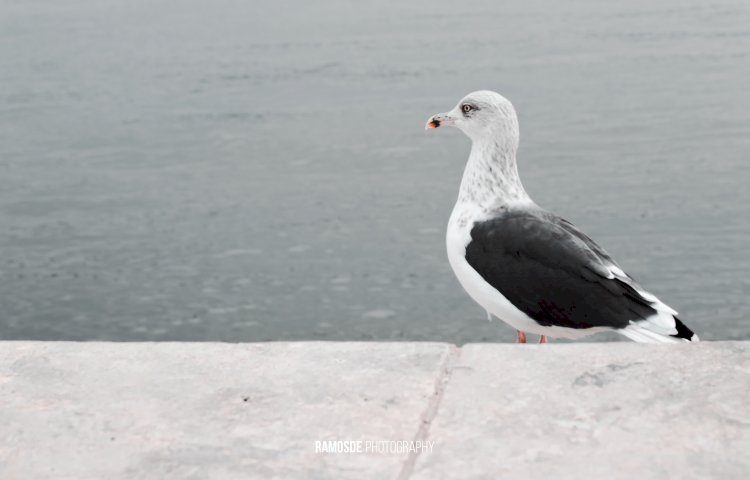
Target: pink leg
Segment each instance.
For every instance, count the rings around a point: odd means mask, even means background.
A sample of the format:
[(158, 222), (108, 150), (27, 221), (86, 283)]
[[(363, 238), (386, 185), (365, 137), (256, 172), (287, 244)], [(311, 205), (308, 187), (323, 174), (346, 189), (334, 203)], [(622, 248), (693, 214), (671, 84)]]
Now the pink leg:
[(544, 344), (548, 343), (547, 337), (545, 335), (541, 335), (539, 340), (539, 344)]
[(526, 334), (523, 332), (519, 330), (518, 332), (517, 330), (517, 343), (527, 343)]

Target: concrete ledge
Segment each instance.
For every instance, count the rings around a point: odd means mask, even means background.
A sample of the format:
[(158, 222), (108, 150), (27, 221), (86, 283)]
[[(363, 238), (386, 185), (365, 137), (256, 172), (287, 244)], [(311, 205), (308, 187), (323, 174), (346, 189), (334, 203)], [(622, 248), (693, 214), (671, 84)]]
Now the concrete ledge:
[[(0, 479), (175, 478), (422, 478), (747, 478), (750, 473), (750, 346), (739, 341), (653, 347), (629, 343), (525, 345), (474, 344), (459, 348), (444, 343), (267, 343), (261, 344), (0, 342)], [(316, 453), (316, 440), (434, 442), (434, 447), (391, 452)]]

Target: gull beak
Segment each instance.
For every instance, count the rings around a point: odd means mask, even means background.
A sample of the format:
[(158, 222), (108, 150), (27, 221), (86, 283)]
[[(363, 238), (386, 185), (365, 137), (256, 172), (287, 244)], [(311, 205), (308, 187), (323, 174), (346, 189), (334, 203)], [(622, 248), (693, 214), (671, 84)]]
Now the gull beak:
[(433, 129), (437, 128), (441, 126), (451, 126), (455, 124), (455, 120), (452, 116), (447, 113), (442, 113), (434, 115), (428, 119), (425, 129)]

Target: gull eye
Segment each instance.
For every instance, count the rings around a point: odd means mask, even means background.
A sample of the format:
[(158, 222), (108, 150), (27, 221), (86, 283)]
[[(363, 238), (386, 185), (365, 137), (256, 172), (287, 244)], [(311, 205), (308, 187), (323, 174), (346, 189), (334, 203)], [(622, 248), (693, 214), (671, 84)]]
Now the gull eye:
[(461, 108), (462, 108), (463, 113), (468, 113), (473, 110), (474, 110), (474, 107), (468, 104), (464, 104)]

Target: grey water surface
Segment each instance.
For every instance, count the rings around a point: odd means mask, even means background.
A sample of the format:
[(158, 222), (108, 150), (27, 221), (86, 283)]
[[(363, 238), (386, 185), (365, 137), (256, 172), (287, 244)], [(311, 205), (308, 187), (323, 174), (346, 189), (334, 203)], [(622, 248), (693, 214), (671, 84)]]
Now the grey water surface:
[(496, 89), (515, 102), (521, 122), (520, 170), (527, 190), (539, 204), (571, 220), (604, 246), (632, 276), (676, 310), (703, 339), (750, 339), (750, 5), (747, 1), (643, 0), (624, 2), (377, 1), (219, 1), (0, 0), (0, 339), (210, 340), (245, 341), (301, 339), (487, 341), (513, 340), (513, 330), (487, 318), (459, 287), (447, 264), (443, 239), (470, 142), (454, 130), (423, 131), (427, 116), (447, 110), (472, 89)]

